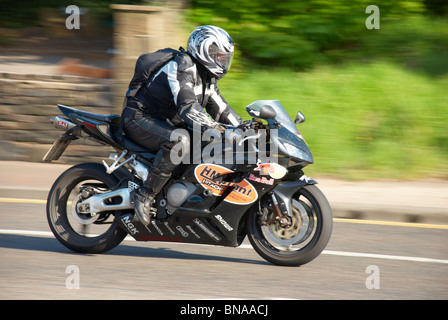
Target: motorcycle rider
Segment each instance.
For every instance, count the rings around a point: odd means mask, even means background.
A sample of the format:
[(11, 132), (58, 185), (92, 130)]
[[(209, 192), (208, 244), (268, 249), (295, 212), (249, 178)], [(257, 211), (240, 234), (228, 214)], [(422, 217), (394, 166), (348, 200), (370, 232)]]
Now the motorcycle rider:
[(189, 145), (189, 137), (180, 137), (178, 141), (169, 141), (172, 131), (180, 127), (199, 125), (202, 131), (212, 129), (217, 133), (223, 133), (223, 128), (219, 123), (231, 124), (235, 126), (239, 125), (242, 121), (238, 114), (230, 107), (221, 95), (216, 82), (225, 76), (231, 65), (234, 50), (233, 41), (226, 31), (218, 27), (206, 25), (196, 28), (189, 37), (187, 50), (176, 55), (174, 59), (168, 62), (154, 75), (149, 83), (141, 88), (133, 97), (129, 97), (122, 113), (122, 121), (123, 131), (126, 136), (138, 144), (157, 154), (143, 187), (139, 188), (134, 194), (134, 206), (136, 215), (143, 224), (147, 225), (151, 222), (152, 204), (156, 195), (170, 178), (172, 172), (177, 165), (172, 162), (170, 156), (171, 149), (178, 143)]

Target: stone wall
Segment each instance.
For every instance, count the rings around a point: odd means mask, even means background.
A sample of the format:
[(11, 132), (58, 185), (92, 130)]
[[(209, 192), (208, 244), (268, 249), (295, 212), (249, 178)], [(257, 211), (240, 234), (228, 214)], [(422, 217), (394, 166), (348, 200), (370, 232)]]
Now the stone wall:
[[(186, 32), (183, 27), (183, 10), (187, 5), (187, 0), (167, 0), (164, 6), (123, 5), (119, 4), (110, 5), (113, 11), (114, 21), (114, 50), (117, 52), (112, 59), (113, 72), (115, 81), (115, 93), (126, 92), (129, 81), (133, 75), (136, 60), (142, 53), (153, 52), (159, 49), (169, 47), (177, 50), (180, 46), (186, 47), (189, 32)], [(114, 100), (117, 105), (123, 100), (120, 95), (115, 95)]]
[[(117, 114), (121, 112), (123, 97), (133, 73), (136, 60), (140, 54), (168, 47), (177, 48), (181, 45), (185, 46), (188, 35), (183, 28), (182, 12), (188, 6), (189, 0), (166, 0), (161, 2), (162, 6), (146, 6), (112, 5), (114, 16), (114, 30), (113, 35), (114, 57), (112, 58), (111, 75), (114, 79), (99, 79), (97, 74), (87, 78), (85, 73), (77, 73), (85, 76), (47, 75), (0, 72), (0, 160), (40, 161), (54, 142), (63, 132), (50, 123), (50, 117), (61, 114), (56, 104), (61, 104), (87, 111), (106, 114)], [(57, 163), (78, 163), (88, 161), (96, 161), (106, 158), (112, 149), (89, 140), (79, 140), (72, 142)], [(62, 52), (71, 57), (74, 53), (91, 56), (90, 49), (95, 49), (91, 42), (69, 42)], [(41, 42), (35, 50), (25, 51), (29, 53), (43, 54), (40, 49), (46, 47)], [(95, 25), (82, 26), (83, 34), (89, 34)], [(65, 28), (64, 19), (57, 21), (58, 28)], [(63, 69), (58, 71), (73, 74), (73, 70)], [(73, 33), (73, 31), (64, 30), (64, 35)]]
[[(118, 108), (113, 105), (112, 93), (113, 79), (100, 79), (77, 76), (29, 75), (23, 74), (0, 73), (0, 160), (40, 161), (54, 142), (63, 132), (52, 125), (49, 119), (55, 115), (62, 114), (56, 104), (61, 104), (87, 111), (106, 114), (117, 113)], [(78, 163), (88, 161), (97, 161), (108, 157), (110, 148), (86, 139), (80, 139), (71, 143), (57, 163)]]

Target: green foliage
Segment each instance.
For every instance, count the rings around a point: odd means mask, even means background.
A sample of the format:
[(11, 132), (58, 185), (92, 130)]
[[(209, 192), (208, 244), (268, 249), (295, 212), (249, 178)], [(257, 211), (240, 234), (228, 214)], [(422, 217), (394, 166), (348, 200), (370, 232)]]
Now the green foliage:
[[(220, 82), (220, 88), (227, 101), (244, 117), (249, 118), (244, 107), (255, 100), (268, 99), (279, 99), (293, 117), (300, 108), (308, 119), (299, 128), (315, 155), (315, 164), (307, 168), (307, 174), (326, 174), (346, 178), (413, 178), (431, 176), (448, 178), (448, 107), (448, 5), (446, 0), (335, 0), (235, 0), (231, 1), (191, 0), (191, 8), (187, 14), (189, 26), (212, 24), (226, 29), (237, 44), (235, 57), (231, 72)], [(39, 9), (44, 7), (61, 8), (73, 4), (89, 9), (102, 19), (111, 20), (110, 3), (144, 4), (151, 2), (146, 0), (75, 0), (65, 3), (58, 0), (37, 0), (21, 5), (11, 0), (0, 0), (0, 27), (22, 27), (36, 24)], [(380, 30), (368, 30), (364, 24), (370, 13), (365, 12), (368, 5), (377, 5), (380, 10)], [(7, 44), (10, 40), (0, 36), (0, 44)]]
[[(367, 5), (376, 4), (369, 0), (347, 0), (331, 1), (327, 0), (311, 1), (304, 1), (288, 0), (284, 1), (252, 0), (218, 1), (206, 0), (193, 0), (190, 18), (198, 24), (215, 24), (227, 30), (237, 42), (244, 56), (248, 59), (262, 65), (283, 66), (300, 70), (306, 69), (323, 62), (334, 62), (339, 61), (341, 57), (345, 57), (347, 51), (357, 50), (363, 38), (371, 36), (372, 32), (365, 27), (365, 21), (368, 16), (365, 12)], [(391, 0), (378, 3), (381, 13), (381, 21), (387, 21), (393, 19), (399, 19), (423, 13), (425, 9), (422, 0), (406, 1), (399, 1)]]
[(434, 80), (422, 75), (410, 72), (388, 62), (377, 62), (366, 64), (355, 63), (350, 65), (319, 67), (312, 71), (296, 73), (286, 70), (252, 70), (243, 75), (229, 75), (220, 82), (221, 92), (236, 111), (246, 119), (250, 118), (244, 107), (255, 100), (268, 99), (279, 99), (292, 117), (300, 110), (307, 116), (306, 123), (297, 126), (312, 149), (316, 164), (307, 167), (306, 173), (312, 175), (331, 175), (344, 178), (359, 179), (378, 179), (436, 177), (448, 178), (448, 132), (445, 127), (448, 122), (447, 102), (448, 98), (448, 75)]
[(374, 32), (368, 37), (363, 38), (360, 43), (360, 48), (362, 48), (362, 52), (358, 52), (357, 56), (368, 57), (369, 60), (379, 59), (387, 59), (392, 62), (397, 63), (408, 69), (432, 76), (439, 76), (448, 72), (448, 20), (441, 18), (430, 18), (422, 16), (413, 16), (405, 19), (389, 21), (383, 21), (380, 32)]
[[(233, 69), (220, 84), (221, 91), (231, 105), (242, 115), (248, 117), (244, 107), (255, 100), (268, 99), (279, 99), (293, 117), (300, 108), (308, 118), (299, 128), (313, 151), (316, 163), (306, 169), (308, 174), (326, 174), (344, 178), (364, 179), (440, 177), (448, 179), (448, 134), (446, 128), (448, 121), (448, 35), (447, 4), (439, 0), (393, 1), (347, 0), (290, 1), (244, 0), (227, 1), (193, 0), (189, 18), (197, 24), (214, 24), (227, 30), (237, 43), (238, 55), (243, 58), (238, 69)], [(380, 9), (380, 29), (368, 30), (364, 24), (370, 13), (364, 13), (368, 5), (377, 5)]]

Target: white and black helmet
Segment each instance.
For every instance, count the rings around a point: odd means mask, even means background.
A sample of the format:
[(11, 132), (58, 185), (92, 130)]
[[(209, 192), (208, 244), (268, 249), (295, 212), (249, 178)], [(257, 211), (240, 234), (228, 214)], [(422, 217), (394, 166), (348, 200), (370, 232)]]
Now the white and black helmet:
[(225, 30), (215, 26), (206, 25), (196, 28), (191, 34), (188, 41), (188, 52), (205, 67), (216, 77), (220, 80), (227, 73), (231, 66), (234, 50), (233, 40)]

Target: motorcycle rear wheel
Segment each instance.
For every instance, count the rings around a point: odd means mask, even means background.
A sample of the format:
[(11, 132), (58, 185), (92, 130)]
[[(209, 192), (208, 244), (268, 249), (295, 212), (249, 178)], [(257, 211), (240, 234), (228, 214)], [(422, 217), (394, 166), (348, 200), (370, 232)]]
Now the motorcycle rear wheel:
[(92, 217), (90, 214), (81, 212), (77, 206), (81, 199), (82, 190), (88, 187), (98, 190), (102, 190), (106, 191), (117, 185), (118, 180), (115, 176), (107, 174), (103, 166), (98, 163), (83, 163), (70, 168), (61, 175), (54, 183), (49, 193), (47, 201), (47, 218), (50, 228), (57, 239), (65, 246), (74, 251), (82, 253), (101, 253), (110, 250), (119, 244), (126, 236), (126, 232), (120, 228), (110, 219), (114, 217), (115, 212), (103, 212)]
[(268, 225), (263, 224), (267, 220), (258, 209), (252, 210), (248, 215), (246, 224), (248, 238), (256, 252), (266, 260), (276, 265), (289, 266), (297, 266), (305, 264), (319, 256), (326, 246), (331, 236), (333, 223), (332, 211), (327, 199), (321, 191), (314, 185), (308, 185), (298, 190), (292, 198), (292, 213), (290, 226), (282, 227), (279, 222), (273, 222)]

